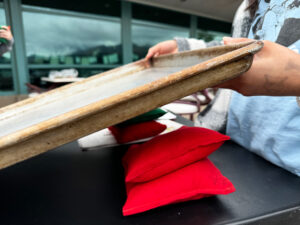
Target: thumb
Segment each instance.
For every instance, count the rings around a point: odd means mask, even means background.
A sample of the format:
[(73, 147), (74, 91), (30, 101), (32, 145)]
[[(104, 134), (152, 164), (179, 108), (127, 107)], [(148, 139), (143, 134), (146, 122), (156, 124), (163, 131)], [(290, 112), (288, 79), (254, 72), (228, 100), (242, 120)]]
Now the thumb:
[(251, 41), (251, 39), (245, 38), (237, 38), (227, 37), (223, 37), (223, 41), (225, 45), (229, 44), (233, 44), (243, 42)]

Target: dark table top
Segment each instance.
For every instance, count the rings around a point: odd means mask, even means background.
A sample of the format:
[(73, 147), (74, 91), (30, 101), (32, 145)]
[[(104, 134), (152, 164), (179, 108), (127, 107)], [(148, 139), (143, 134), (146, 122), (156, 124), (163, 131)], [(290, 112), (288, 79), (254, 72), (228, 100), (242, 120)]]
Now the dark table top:
[(82, 152), (75, 141), (41, 155), (0, 171), (0, 224), (9, 225), (72, 225), (117, 224), (176, 225), (183, 224), (187, 225), (204, 224), (284, 224), (293, 225), (300, 224), (300, 178), (280, 168), (273, 165), (256, 155), (231, 142), (226, 143), (218, 150), (209, 157), (221, 171), (226, 176), (232, 181), (236, 188), (236, 192), (229, 195), (217, 196), (166, 206), (133, 216), (123, 217), (121, 210), (126, 199), (124, 182), (123, 169), (121, 165), (121, 159), (128, 146), (122, 146), (111, 148), (105, 148)]

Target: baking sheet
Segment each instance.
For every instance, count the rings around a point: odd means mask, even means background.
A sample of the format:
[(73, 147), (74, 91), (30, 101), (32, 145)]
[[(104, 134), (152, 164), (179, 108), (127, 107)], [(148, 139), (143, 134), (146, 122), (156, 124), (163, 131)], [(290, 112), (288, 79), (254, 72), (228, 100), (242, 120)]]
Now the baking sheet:
[(167, 55), (155, 58), (152, 62), (143, 60), (120, 67), (94, 76), (84, 80), (55, 89), (38, 96), (0, 109), (0, 169), (84, 136), (104, 128), (123, 121), (180, 98), (205, 88), (210, 87), (235, 77), (245, 71), (250, 67), (253, 55), (263, 47), (262, 41), (241, 44), (216, 47)]
[[(90, 104), (130, 90), (162, 78), (169, 74), (182, 70), (184, 67), (177, 67), (173, 68), (150, 68), (125, 76), (119, 73), (113, 73), (108, 76), (99, 77), (95, 82), (91, 82), (85, 90), (75, 90), (72, 92), (65, 93), (60, 96), (53, 96), (52, 98), (42, 99), (31, 104), (17, 109), (13, 111), (8, 111), (0, 114), (0, 123), (1, 127), (0, 134), (0, 138), (7, 135), (50, 119), (60, 115), (85, 106)], [(143, 79), (139, 78), (143, 77)]]

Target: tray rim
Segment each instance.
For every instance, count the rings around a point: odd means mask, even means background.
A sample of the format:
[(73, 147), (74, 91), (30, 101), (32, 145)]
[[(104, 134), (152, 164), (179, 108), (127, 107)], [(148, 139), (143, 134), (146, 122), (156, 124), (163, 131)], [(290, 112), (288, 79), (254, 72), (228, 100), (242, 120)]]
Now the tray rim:
[[(87, 135), (91, 133), (107, 127), (145, 112), (161, 106), (169, 102), (185, 96), (185, 95), (194, 93), (207, 87), (223, 81), (240, 75), (248, 70), (254, 57), (245, 57), (221, 67), (217, 67), (207, 71), (201, 76), (192, 76), (189, 78), (162, 88), (154, 92), (148, 92), (144, 95), (114, 106), (104, 111), (100, 111), (90, 116), (69, 123), (64, 125), (55, 127), (47, 132), (42, 132), (38, 135), (34, 136), (27, 140), (19, 142), (0, 151), (0, 169), (7, 167), (30, 158)], [(181, 89), (177, 92), (173, 92), (177, 89)], [(114, 122), (111, 122), (111, 118), (114, 118)], [(131, 110), (127, 110), (130, 106)]]
[[(20, 142), (25, 141), (43, 132), (46, 132), (57, 127), (62, 126), (75, 121), (108, 109), (112, 107), (117, 103), (123, 103), (131, 99), (137, 98), (148, 93), (150, 93), (167, 86), (188, 78), (192, 76), (197, 75), (209, 70), (240, 59), (248, 56), (252, 56), (263, 47), (263, 41), (252, 41), (238, 45), (232, 45), (227, 48), (237, 47), (237, 49), (205, 61), (177, 72), (169, 74), (167, 77), (164, 77), (149, 83), (121, 93), (93, 103), (70, 111), (39, 123), (17, 131), (13, 133), (0, 137), (0, 150), (8, 147)], [(109, 75), (111, 72), (120, 70), (127, 67), (129, 68), (133, 65), (138, 67), (134, 69), (139, 69), (143, 70), (144, 68), (149, 66), (149, 62), (144, 59), (116, 68), (78, 82), (61, 87), (62, 88), (52, 90), (51, 93), (67, 89), (79, 83), (99, 78), (101, 76)], [(3, 108), (0, 113), (25, 104), (29, 104), (39, 98), (41, 98), (45, 95), (50, 94), (47, 92), (33, 99), (28, 99), (12, 105)], [(222, 46), (218, 46), (210, 48), (198, 50), (194, 50), (194, 52), (201, 51), (208, 51), (214, 49), (222, 48)], [(170, 57), (170, 55), (165, 55), (156, 58), (155, 60), (157, 60)], [(187, 51), (182, 53), (187, 55)], [(178, 55), (183, 54), (181, 53), (175, 53)]]

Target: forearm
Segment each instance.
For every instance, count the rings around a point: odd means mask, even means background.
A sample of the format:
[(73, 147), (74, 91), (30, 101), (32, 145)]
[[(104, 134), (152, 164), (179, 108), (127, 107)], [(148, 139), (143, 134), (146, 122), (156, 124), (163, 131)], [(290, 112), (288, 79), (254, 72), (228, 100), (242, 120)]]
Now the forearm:
[(273, 76), (270, 70), (270, 73), (265, 73), (264, 76), (264, 80), (263, 85), (265, 92), (265, 94), (277, 96), (300, 96), (300, 54), (294, 53), (292, 53), (288, 55), (282, 55), (282, 57), (286, 57), (287, 59), (282, 61), (284, 61), (284, 62), (280, 69), (277, 72), (275, 67), (273, 71), (274, 75)]
[[(252, 65), (247, 72), (232, 80), (226, 82), (218, 86), (219, 87), (232, 89), (246, 96), (262, 95), (275, 96), (300, 96), (300, 54), (293, 51), (288, 48), (270, 41), (264, 41), (264, 46), (262, 50), (255, 55)], [(237, 41), (240, 39), (234, 39), (231, 41)], [(228, 41), (224, 41), (229, 45)]]

